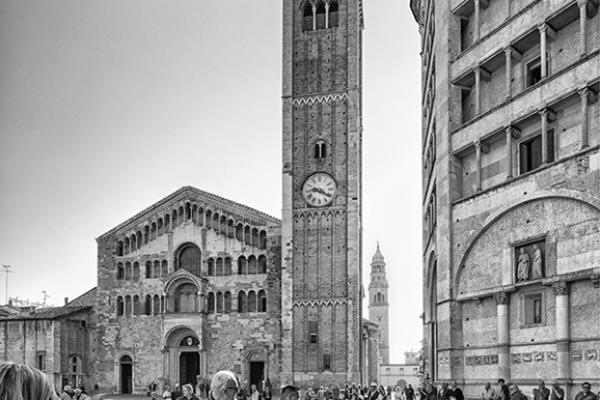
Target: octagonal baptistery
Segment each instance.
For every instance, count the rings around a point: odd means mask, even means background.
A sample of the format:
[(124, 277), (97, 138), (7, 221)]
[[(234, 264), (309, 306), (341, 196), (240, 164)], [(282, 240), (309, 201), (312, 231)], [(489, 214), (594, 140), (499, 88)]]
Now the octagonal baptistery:
[(244, 380), (261, 386), (268, 376), (274, 387), (279, 379), (268, 371), (278, 371), (280, 361), (276, 350), (280, 343), (280, 221), (262, 212), (192, 187), (185, 187), (144, 210), (98, 238), (98, 297), (95, 309), (97, 339), (95, 351), (94, 374), (99, 385), (116, 393), (144, 393), (151, 381), (160, 384), (195, 383), (221, 369), (233, 370)]

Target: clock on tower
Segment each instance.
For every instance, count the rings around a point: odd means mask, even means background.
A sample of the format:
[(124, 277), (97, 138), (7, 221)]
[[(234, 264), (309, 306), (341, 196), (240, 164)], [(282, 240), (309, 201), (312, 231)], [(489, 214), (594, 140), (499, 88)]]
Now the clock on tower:
[(365, 381), (362, 373), (361, 294), (361, 66), (362, 0), (283, 0), (283, 184), (282, 241), (282, 383), (319, 384), (323, 376), (340, 383)]

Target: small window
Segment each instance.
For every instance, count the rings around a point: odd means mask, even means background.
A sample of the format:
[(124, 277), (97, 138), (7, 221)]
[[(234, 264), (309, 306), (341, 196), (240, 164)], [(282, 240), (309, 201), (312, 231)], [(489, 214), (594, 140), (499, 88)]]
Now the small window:
[[(520, 143), (519, 149), (520, 171), (521, 174), (538, 169), (542, 164), (542, 137), (541, 134)], [(547, 133), (547, 152), (548, 162), (554, 162), (554, 132), (550, 128)]]
[(44, 351), (38, 351), (37, 354), (37, 368), (42, 371), (45, 371), (46, 367), (46, 352)]
[(309, 343), (314, 344), (318, 343), (318, 321), (308, 321), (309, 341)]
[(541, 81), (542, 77), (541, 59), (538, 57), (526, 64), (526, 88), (534, 85)]
[(330, 369), (331, 371), (331, 355), (329, 354), (323, 354), (323, 370), (329, 371)]
[(524, 294), (522, 300), (522, 322), (524, 326), (544, 325), (545, 321), (544, 315), (545, 311), (544, 308), (543, 295), (542, 291), (536, 293)]
[(314, 158), (318, 160), (322, 160), (326, 158), (327, 154), (327, 150), (326, 143), (323, 141), (319, 141), (315, 144), (314, 149)]

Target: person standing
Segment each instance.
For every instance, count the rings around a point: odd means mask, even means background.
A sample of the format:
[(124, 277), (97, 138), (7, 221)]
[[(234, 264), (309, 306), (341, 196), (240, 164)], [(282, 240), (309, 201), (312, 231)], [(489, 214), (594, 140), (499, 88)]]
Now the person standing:
[(213, 377), (210, 386), (210, 394), (211, 398), (215, 400), (233, 400), (239, 390), (239, 385), (237, 379), (234, 374), (230, 371), (223, 370), (225, 371), (218, 371)]
[(197, 396), (194, 393), (194, 389), (191, 384), (184, 384), (182, 388), (182, 395), (177, 399), (180, 400), (199, 400)]
[(451, 391), (448, 387), (448, 384), (445, 382), (444, 381), (441, 385), (440, 390), (439, 388), (437, 399), (440, 400), (449, 400), (452, 392)]
[(482, 400), (493, 400), (496, 398), (496, 394), (494, 388), (492, 388), (491, 383), (487, 382), (484, 388), (484, 390), (481, 396)]
[(598, 400), (598, 396), (591, 391), (591, 385), (590, 383), (586, 381), (587, 382), (583, 382), (581, 386), (582, 390), (576, 395), (575, 400)]
[(516, 384), (512, 384), (509, 389), (510, 396), (510, 400), (528, 400), (527, 396), (524, 395)]
[(545, 382), (542, 380), (539, 381), (538, 392), (538, 400), (549, 400), (550, 394), (550, 390), (545, 386)]
[(252, 383), (251, 388), (250, 400), (262, 400), (262, 396), (260, 392), (258, 390), (256, 385)]
[(451, 391), (450, 396), (454, 397), (457, 400), (464, 400), (464, 396), (462, 391), (458, 386), (456, 381), (452, 381), (451, 386)]
[(404, 391), (404, 395), (406, 399), (407, 400), (414, 400), (415, 394), (411, 384), (408, 384)]
[(564, 400), (565, 395), (564, 391), (559, 385), (557, 381), (553, 382), (553, 383), (551, 395), (551, 400)]

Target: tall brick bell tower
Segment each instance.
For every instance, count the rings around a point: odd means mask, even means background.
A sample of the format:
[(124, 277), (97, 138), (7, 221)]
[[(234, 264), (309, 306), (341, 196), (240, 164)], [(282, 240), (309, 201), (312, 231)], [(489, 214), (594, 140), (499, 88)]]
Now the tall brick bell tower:
[(302, 387), (322, 383), (361, 382), (361, 320), (361, 141), (362, 128), (361, 105), (361, 70), (362, 0), (283, 0), (283, 120), (282, 299), (282, 383), (294, 383)]
[(386, 264), (378, 243), (376, 251), (372, 259), (369, 288), (369, 304), (368, 308), (370, 320), (378, 325), (379, 341), (378, 339), (379, 354), (382, 364), (389, 364), (389, 314), (388, 291), (388, 283), (385, 270)]

